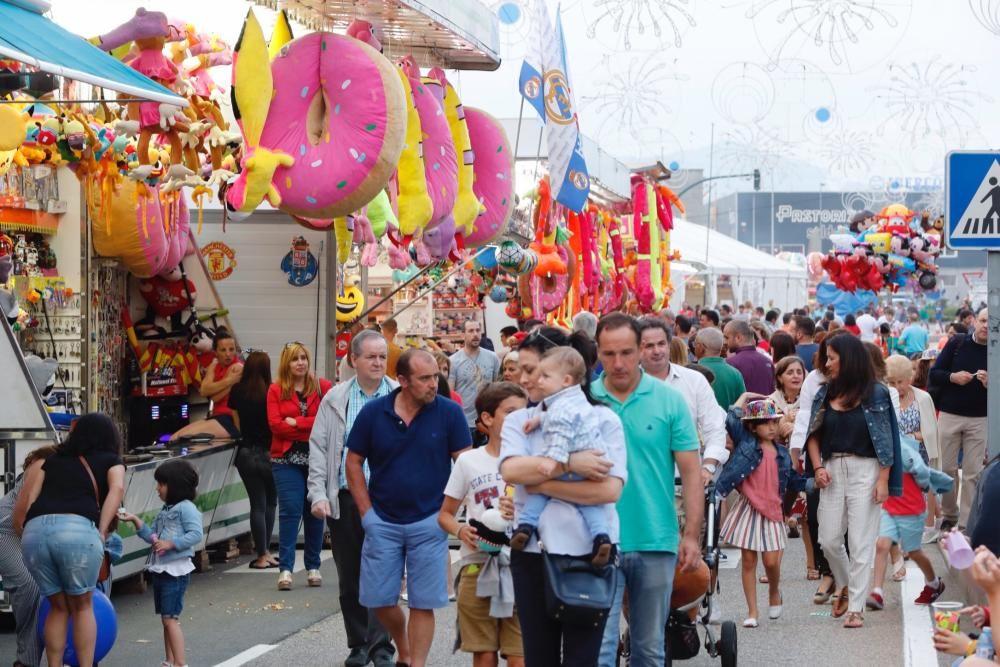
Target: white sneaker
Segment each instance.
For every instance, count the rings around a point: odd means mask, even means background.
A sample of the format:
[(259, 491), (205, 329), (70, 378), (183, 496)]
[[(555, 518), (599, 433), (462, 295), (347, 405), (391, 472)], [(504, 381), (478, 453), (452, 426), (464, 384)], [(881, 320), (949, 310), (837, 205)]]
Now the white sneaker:
[(922, 544), (931, 544), (937, 541), (940, 536), (940, 532), (936, 528), (932, 527), (925, 527), (923, 531), (922, 540)]

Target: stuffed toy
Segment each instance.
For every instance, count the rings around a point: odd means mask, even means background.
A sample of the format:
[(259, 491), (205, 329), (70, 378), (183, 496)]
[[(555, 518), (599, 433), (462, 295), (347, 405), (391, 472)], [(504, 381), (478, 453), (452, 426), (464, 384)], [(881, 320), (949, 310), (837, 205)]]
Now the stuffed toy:
[(389, 227), (398, 228), (399, 224), (398, 220), (393, 210), (388, 194), (385, 189), (381, 189), (373, 200), (366, 205), (366, 212), (372, 233), (376, 239), (383, 237)]
[(464, 235), (469, 235), (474, 231), (475, 221), (482, 208), (473, 189), (475, 153), (472, 148), (464, 108), (453, 86), (448, 82), (444, 71), (440, 68), (433, 68), (428, 72), (429, 76), (438, 81), (443, 89), (444, 93), (442, 102), (457, 160), (457, 184), (458, 190), (452, 216), (457, 230)]
[(365, 205), (386, 185), (401, 155), (406, 107), (404, 91), (394, 67), (373, 48), (353, 38), (322, 32), (308, 34), (287, 44), (270, 64), (260, 25), (250, 11), (233, 55), (233, 109), (244, 137), (242, 171), (226, 191), (227, 208), (250, 214), (266, 197), (271, 205), (295, 216), (327, 220), (349, 214)]
[(145, 331), (151, 328), (158, 328), (154, 322), (157, 317), (170, 320), (171, 331), (180, 331), (182, 323), (181, 315), (184, 311), (193, 307), (197, 296), (195, 284), (184, 276), (180, 266), (175, 266), (155, 276), (139, 282), (139, 293), (147, 303), (146, 317), (134, 324), (137, 331)]
[(502, 125), (492, 116), (478, 109), (466, 107), (465, 112), (471, 148), (476, 157), (473, 166), (473, 193), (482, 206), (471, 233), (465, 233), (464, 240), (466, 247), (475, 249), (496, 242), (504, 232), (515, 208), (513, 165), (514, 156)]
[(362, 291), (357, 287), (356, 278), (349, 278), (349, 284), (344, 285), (341, 292), (336, 295), (336, 318), (338, 322), (346, 323), (355, 321), (360, 316), (364, 309), (365, 303), (365, 297)]
[(100, 179), (90, 175), (84, 182), (94, 248), (97, 255), (103, 257), (118, 258), (129, 271), (140, 278), (149, 278), (164, 270), (170, 249), (170, 242), (164, 222), (164, 205), (159, 196), (159, 189), (131, 180)]
[(367, 44), (380, 53), (383, 51), (382, 45), (376, 37), (374, 27), (370, 22), (356, 19), (347, 26), (346, 35)]
[(47, 396), (53, 388), (55, 383), (55, 376), (58, 369), (59, 363), (57, 359), (53, 358), (44, 359), (33, 354), (29, 353), (24, 356), (24, 361), (33, 385), (40, 396), (43, 397)]
[(430, 222), (434, 212), (433, 204), (429, 194), (423, 162), (423, 133), (410, 79), (400, 67), (396, 73), (403, 88), (406, 111), (405, 142), (399, 158), (395, 179), (397, 183), (398, 194), (396, 206), (399, 216), (399, 230), (406, 239), (420, 231)]
[(644, 178), (638, 174), (632, 174), (631, 179), (632, 186), (633, 232), (637, 242), (637, 259), (635, 280), (633, 286), (640, 309), (644, 312), (651, 312), (656, 296), (653, 289), (651, 270), (652, 247), (651, 243), (654, 233), (653, 226), (658, 224), (655, 218), (655, 199), (650, 207), (649, 187)]

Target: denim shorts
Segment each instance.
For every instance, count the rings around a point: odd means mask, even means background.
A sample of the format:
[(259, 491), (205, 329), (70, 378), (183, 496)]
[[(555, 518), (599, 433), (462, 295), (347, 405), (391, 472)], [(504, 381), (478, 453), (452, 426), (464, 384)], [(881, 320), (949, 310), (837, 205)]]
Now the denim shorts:
[(154, 600), (154, 612), (165, 618), (171, 618), (176, 619), (180, 617), (183, 607), (184, 596), (190, 579), (190, 574), (176, 576), (161, 572), (151, 572)]
[(77, 596), (94, 591), (104, 554), (104, 549), (98, 529), (91, 520), (79, 515), (67, 514), (53, 514), (34, 517), (25, 526), (22, 538), (22, 553), (26, 566), (39, 586), (40, 594), (45, 597), (61, 592), (71, 596)]
[(898, 544), (903, 552), (907, 553), (921, 549), (926, 512), (916, 515), (892, 515), (882, 508), (880, 521), (879, 536), (887, 538)]
[(446, 558), (448, 554), (447, 535), (438, 525), (436, 513), (421, 521), (408, 524), (396, 524), (384, 521), (372, 507), (362, 518), (365, 535), (362, 551), (359, 596), (362, 605), (371, 609), (397, 605), (405, 563), (407, 581), (408, 607), (416, 609), (432, 609), (448, 607)]

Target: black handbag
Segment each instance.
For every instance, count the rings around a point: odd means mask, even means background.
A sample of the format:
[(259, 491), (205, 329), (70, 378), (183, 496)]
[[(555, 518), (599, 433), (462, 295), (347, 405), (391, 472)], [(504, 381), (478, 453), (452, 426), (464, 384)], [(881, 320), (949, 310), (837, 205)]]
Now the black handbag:
[(614, 599), (619, 569), (613, 564), (597, 567), (590, 563), (590, 555), (581, 557), (551, 554), (543, 551), (546, 610), (551, 618), (570, 624), (591, 624), (600, 628), (606, 621)]

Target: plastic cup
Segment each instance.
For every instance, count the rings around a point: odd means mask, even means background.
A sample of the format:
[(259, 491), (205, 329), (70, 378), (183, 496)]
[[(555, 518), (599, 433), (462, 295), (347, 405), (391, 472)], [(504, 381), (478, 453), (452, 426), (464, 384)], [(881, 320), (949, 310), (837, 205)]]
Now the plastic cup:
[(956, 569), (961, 570), (968, 569), (973, 564), (975, 557), (975, 553), (968, 541), (963, 534), (957, 531), (953, 531), (947, 535), (944, 541), (944, 546), (950, 565)]
[(958, 632), (960, 623), (960, 617), (959, 610), (964, 607), (961, 602), (947, 601), (942, 602), (933, 602), (931, 605), (933, 611), (935, 626), (941, 629), (948, 630), (952, 632)]

